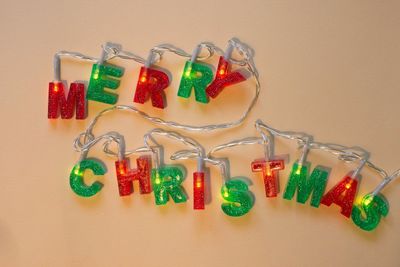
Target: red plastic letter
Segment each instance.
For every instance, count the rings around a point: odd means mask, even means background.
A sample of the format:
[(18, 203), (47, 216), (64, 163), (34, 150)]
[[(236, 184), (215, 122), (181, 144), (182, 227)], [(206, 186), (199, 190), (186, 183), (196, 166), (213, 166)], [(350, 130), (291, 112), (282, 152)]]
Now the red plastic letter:
[(73, 117), (74, 112), (74, 108), (76, 108), (76, 119), (85, 119), (86, 115), (86, 110), (85, 103), (86, 105), (85, 97), (84, 84), (80, 83), (71, 83), (67, 99), (64, 91), (64, 86), (62, 82), (49, 82), (48, 103), (48, 118), (53, 119), (58, 118), (59, 113), (59, 109), (60, 111), (62, 119), (69, 119)]
[(193, 175), (193, 185), (194, 203), (194, 209), (204, 209), (204, 172), (194, 172)]
[(153, 106), (159, 108), (165, 108), (164, 97), (164, 89), (168, 87), (169, 83), (168, 75), (161, 71), (144, 67), (141, 67), (139, 78), (136, 89), (134, 98), (134, 102), (143, 104), (147, 100), (150, 95)]
[(117, 178), (120, 196), (125, 196), (129, 195), (133, 193), (133, 180), (139, 180), (140, 193), (143, 194), (151, 193), (150, 171), (151, 169), (151, 158), (147, 156), (143, 156), (136, 159), (137, 165), (137, 169), (130, 169), (128, 164), (128, 160), (124, 159), (121, 161), (116, 161), (115, 163), (117, 174)]
[(354, 179), (349, 176), (346, 176), (338, 183), (328, 192), (322, 197), (321, 204), (329, 206), (333, 203), (341, 207), (341, 212), (345, 217), (350, 217), (352, 210), (353, 204), (357, 191), (358, 181)]
[(216, 74), (216, 76), (214, 80), (206, 89), (206, 91), (207, 95), (213, 98), (217, 97), (220, 92), (226, 87), (240, 82), (246, 80), (246, 79), (241, 73), (237, 71), (233, 72), (230, 72), (230, 66), (229, 61), (225, 60), (223, 56), (221, 56), (219, 60), (218, 68)]
[(263, 159), (258, 159), (260, 160), (256, 160), (251, 163), (252, 171), (254, 172), (258, 172), (262, 171), (262, 176), (263, 174), (266, 196), (267, 197), (276, 197), (279, 190), (278, 191), (279, 186), (278, 171), (284, 169), (284, 161), (282, 160), (276, 160), (266, 161)]

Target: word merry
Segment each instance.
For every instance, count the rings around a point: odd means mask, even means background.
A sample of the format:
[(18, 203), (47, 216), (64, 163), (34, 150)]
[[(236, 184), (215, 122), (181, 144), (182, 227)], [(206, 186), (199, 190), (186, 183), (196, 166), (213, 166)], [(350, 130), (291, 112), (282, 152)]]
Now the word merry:
[[(114, 65), (97, 63), (93, 65), (86, 96), (83, 83), (71, 83), (68, 95), (65, 94), (64, 84), (61, 81), (49, 82), (48, 101), (48, 119), (57, 119), (60, 113), (62, 119), (68, 119), (72, 118), (76, 109), (76, 119), (86, 119), (87, 100), (95, 101), (110, 104), (115, 104), (118, 99), (118, 94), (104, 90), (107, 89), (116, 90), (119, 86), (120, 82), (119, 78), (123, 76), (124, 72), (123, 68)], [(209, 66), (191, 61), (186, 62), (181, 79), (177, 95), (188, 99), (194, 89), (195, 100), (202, 103), (209, 103), (209, 97), (216, 98), (222, 90), (226, 87), (246, 80), (245, 76), (239, 71), (230, 71), (231, 65), (228, 60), (221, 55), (215, 77), (214, 76), (212, 70)], [(144, 104), (150, 97), (152, 106), (163, 109), (166, 107), (164, 90), (169, 86), (170, 82), (167, 74), (159, 70), (143, 66), (141, 68), (133, 100), (134, 102)]]
[[(341, 214), (348, 218), (351, 216), (354, 223), (363, 230), (369, 231), (375, 229), (378, 225), (382, 216), (386, 216), (389, 211), (389, 206), (384, 196), (380, 194), (374, 195), (368, 194), (364, 196), (361, 204), (354, 205), (358, 187), (358, 179), (347, 175), (332, 188), (324, 194), (328, 179), (329, 173), (326, 168), (319, 166), (315, 167), (310, 174), (310, 164), (301, 164), (294, 162), (283, 196), (284, 199), (291, 200), (297, 192), (297, 202), (304, 204), (311, 196), (310, 205), (317, 208), (321, 204), (328, 206), (335, 204), (341, 208)], [(129, 161), (125, 159), (116, 161), (115, 165), (118, 187), (120, 196), (127, 196), (133, 193), (133, 181), (138, 181), (141, 194), (154, 193), (156, 205), (165, 205), (171, 197), (175, 203), (187, 202), (187, 197), (181, 184), (185, 178), (180, 168), (168, 165), (158, 168), (151, 168), (151, 156), (142, 156), (136, 159), (137, 169), (130, 168)], [(247, 184), (237, 176), (225, 182), (221, 189), (221, 195), (225, 202), (220, 206), (224, 213), (230, 216), (242, 216), (249, 212), (255, 203)], [(83, 197), (90, 197), (98, 193), (103, 185), (97, 181), (90, 185), (86, 184), (83, 179), (85, 170), (89, 169), (96, 175), (104, 175), (106, 171), (104, 167), (99, 161), (92, 159), (85, 159), (74, 166), (70, 175), (70, 186), (75, 193)], [(279, 171), (284, 169), (284, 160), (272, 160), (258, 159), (251, 163), (252, 172), (261, 172), (264, 182), (266, 197), (270, 198), (278, 195)], [(204, 172), (193, 172), (193, 209), (200, 210), (205, 209), (204, 200), (205, 185), (204, 180)]]

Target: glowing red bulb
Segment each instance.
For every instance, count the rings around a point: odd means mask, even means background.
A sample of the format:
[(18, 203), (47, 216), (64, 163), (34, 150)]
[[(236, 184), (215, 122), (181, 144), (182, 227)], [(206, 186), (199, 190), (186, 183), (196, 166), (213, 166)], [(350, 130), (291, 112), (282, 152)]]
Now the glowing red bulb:
[(142, 76), (140, 79), (141, 82), (144, 83), (148, 80), (147, 79), (146, 76)]

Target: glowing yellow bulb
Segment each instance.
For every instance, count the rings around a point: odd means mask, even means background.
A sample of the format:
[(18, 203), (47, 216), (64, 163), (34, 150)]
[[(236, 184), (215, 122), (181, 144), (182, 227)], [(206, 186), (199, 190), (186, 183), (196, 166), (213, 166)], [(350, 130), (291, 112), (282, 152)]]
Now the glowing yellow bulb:
[(202, 187), (202, 183), (199, 181), (197, 182), (196, 183), (196, 187), (198, 188)]
[(160, 178), (156, 178), (155, 181), (156, 184), (160, 184), (161, 182)]
[(124, 175), (125, 173), (125, 171), (123, 167), (120, 167), (119, 171), (121, 175)]
[(144, 76), (143, 75), (140, 79), (140, 80), (142, 83), (146, 82), (147, 78)]
[(99, 69), (96, 69), (96, 70), (93, 75), (93, 79), (98, 79), (99, 77)]
[(222, 68), (219, 72), (220, 75), (224, 75), (225, 74), (225, 70), (223, 69)]
[(76, 167), (74, 173), (76, 175), (80, 175), (80, 168), (78, 167)]
[(268, 163), (266, 166), (266, 174), (267, 176), (271, 176), (272, 173), (270, 167)]
[(190, 77), (191, 71), (191, 67), (187, 68), (187, 70), (185, 71), (185, 75), (186, 77)]
[(345, 186), (346, 189), (349, 189), (351, 187), (351, 183), (347, 183)]
[(363, 202), (364, 205), (367, 206), (372, 202), (372, 197), (367, 197), (369, 198), (366, 198)]
[(55, 84), (53, 90), (55, 91), (53, 92), (58, 92), (58, 88), (59, 89), (57, 84)]
[(300, 175), (302, 166), (300, 165), (299, 165), (295, 173), (298, 175)]
[(224, 192), (223, 196), (224, 194), (224, 197), (228, 197), (229, 195), (229, 193), (228, 192)]

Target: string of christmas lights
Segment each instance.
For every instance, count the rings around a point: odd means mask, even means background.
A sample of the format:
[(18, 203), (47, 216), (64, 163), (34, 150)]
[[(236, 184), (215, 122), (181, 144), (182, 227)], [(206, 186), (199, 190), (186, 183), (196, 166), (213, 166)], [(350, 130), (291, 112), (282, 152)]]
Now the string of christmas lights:
[[(341, 213), (346, 217), (351, 217), (354, 223), (362, 229), (367, 231), (375, 229), (380, 222), (381, 217), (385, 217), (389, 211), (389, 206), (385, 197), (380, 193), (391, 181), (400, 176), (400, 169), (389, 176), (384, 170), (369, 161), (369, 153), (363, 149), (313, 141), (313, 136), (299, 132), (279, 131), (265, 124), (260, 120), (256, 120), (255, 127), (260, 137), (247, 137), (216, 146), (206, 153), (203, 147), (198, 142), (191, 138), (178, 133), (161, 129), (153, 129), (144, 135), (144, 146), (131, 150), (126, 150), (123, 136), (115, 132), (109, 132), (94, 138), (92, 130), (97, 121), (96, 118), (89, 126), (87, 131), (80, 134), (74, 141), (74, 148), (81, 153), (81, 157), (71, 172), (70, 179), (71, 187), (76, 194), (85, 197), (92, 196), (100, 191), (102, 185), (96, 182), (89, 186), (84, 183), (83, 174), (84, 169), (91, 169), (95, 175), (104, 175), (105, 169), (94, 159), (87, 159), (87, 155), (90, 149), (104, 139), (103, 150), (107, 155), (118, 158), (115, 162), (119, 192), (120, 196), (127, 196), (133, 193), (133, 181), (138, 180), (141, 194), (154, 192), (156, 205), (165, 205), (171, 197), (175, 203), (186, 202), (188, 198), (181, 184), (184, 179), (184, 172), (178, 166), (164, 164), (162, 153), (163, 147), (155, 140), (154, 136), (163, 136), (187, 146), (191, 149), (175, 151), (169, 159), (174, 160), (197, 159), (197, 169), (193, 174), (193, 209), (205, 209), (205, 180), (204, 163), (220, 166), (222, 179), (221, 196), (224, 201), (221, 205), (223, 212), (230, 216), (242, 216), (249, 212), (254, 204), (254, 198), (248, 186), (243, 177), (230, 177), (227, 160), (223, 158), (215, 158), (214, 154), (225, 149), (239, 146), (260, 144), (264, 149), (263, 158), (256, 159), (251, 162), (251, 171), (262, 174), (267, 199), (275, 197), (279, 194), (279, 172), (285, 168), (285, 160), (274, 155), (274, 138), (279, 137), (296, 141), (302, 150), (300, 157), (293, 164), (286, 187), (283, 193), (283, 199), (291, 200), (297, 192), (297, 202), (303, 204), (310, 200), (311, 207), (319, 207), (321, 203), (326, 206), (336, 205), (341, 207)], [(326, 186), (330, 174), (329, 167), (317, 166), (310, 172), (310, 164), (307, 160), (307, 156), (310, 150), (319, 149), (335, 155), (338, 159), (349, 163), (358, 162), (357, 167), (346, 175), (332, 188), (326, 192)], [(356, 203), (356, 196), (360, 182), (361, 172), (366, 165), (383, 177), (382, 181), (374, 190), (362, 197), (362, 202)], [(128, 156), (138, 153), (146, 155), (136, 158), (137, 168), (132, 170), (129, 166)], [(113, 143), (117, 145), (117, 152), (110, 148)]]
[[(155, 137), (162, 137), (186, 145), (188, 149), (176, 151), (169, 158), (174, 161), (196, 159), (198, 168), (193, 173), (193, 209), (202, 211), (205, 207), (205, 195), (207, 191), (205, 165), (209, 164), (220, 168), (222, 182), (221, 187), (222, 211), (229, 216), (239, 217), (248, 214), (254, 205), (254, 198), (244, 177), (231, 177), (228, 159), (215, 157), (215, 154), (229, 148), (246, 145), (263, 145), (263, 157), (254, 159), (249, 166), (251, 171), (262, 176), (267, 199), (277, 197), (280, 192), (279, 179), (279, 171), (285, 170), (285, 159), (275, 155), (275, 137), (296, 141), (301, 151), (300, 158), (293, 163), (283, 195), (283, 199), (292, 200), (296, 194), (296, 202), (303, 204), (309, 201), (312, 207), (338, 205), (341, 209), (341, 214), (353, 221), (361, 230), (372, 231), (389, 212), (389, 203), (381, 192), (389, 183), (400, 176), (400, 169), (389, 175), (386, 171), (369, 161), (370, 153), (360, 147), (348, 147), (336, 144), (316, 142), (312, 135), (300, 132), (282, 131), (273, 128), (258, 120), (254, 123), (258, 137), (247, 137), (216, 146), (206, 153), (204, 147), (194, 139), (176, 132), (159, 129), (150, 130), (143, 136), (144, 146), (134, 149), (126, 149), (125, 138), (119, 132), (111, 131), (97, 136), (92, 132), (100, 119), (112, 112), (131, 112), (155, 124), (179, 130), (204, 133), (231, 128), (239, 125), (245, 120), (257, 101), (260, 90), (260, 84), (251, 49), (245, 44), (234, 38), (229, 41), (225, 51), (208, 42), (202, 42), (197, 45), (191, 54), (170, 44), (162, 44), (151, 48), (146, 59), (124, 49), (119, 45), (110, 42), (103, 45), (100, 57), (96, 58), (76, 52), (61, 51), (54, 54), (54, 81), (49, 83), (48, 98), (48, 119), (71, 119), (75, 113), (75, 119), (86, 119), (89, 100), (114, 105), (97, 114), (84, 132), (78, 135), (74, 141), (74, 149), (81, 154), (79, 159), (70, 172), (70, 187), (80, 197), (92, 197), (101, 191), (103, 184), (97, 181), (87, 185), (84, 178), (86, 171), (91, 171), (95, 176), (104, 175), (107, 170), (100, 160), (88, 157), (90, 150), (99, 143), (103, 145), (103, 152), (108, 156), (115, 158), (115, 169), (119, 195), (125, 197), (133, 194), (133, 182), (137, 180), (141, 194), (153, 193), (156, 205), (166, 205), (171, 198), (175, 203), (184, 203), (189, 199), (182, 185), (186, 172), (176, 165), (165, 164), (163, 147)], [(156, 66), (162, 59), (166, 52), (186, 59), (177, 92), (178, 97), (189, 98), (193, 90), (195, 101), (204, 104), (217, 97), (227, 87), (253, 79), (255, 84), (255, 93), (245, 112), (236, 121), (199, 126), (183, 124), (151, 116), (135, 107), (127, 105), (116, 105), (118, 98), (116, 91), (124, 74), (124, 68), (108, 63), (115, 58), (133, 61), (142, 64), (132, 101), (140, 105), (150, 100), (153, 107), (161, 109), (166, 108), (165, 93), (170, 84), (170, 77), (161, 69)], [(307, 161), (307, 156), (314, 150), (320, 150), (332, 154), (339, 160), (349, 163), (355, 163), (356, 167), (342, 178), (331, 189), (325, 190), (330, 177), (330, 168), (316, 165), (311, 171), (311, 163)], [(71, 82), (68, 93), (65, 89), (67, 83), (61, 80), (61, 59), (66, 57), (92, 63), (92, 70), (87, 90), (82, 82)], [(366, 167), (370, 168), (384, 179), (373, 190), (362, 197), (360, 202), (356, 201), (362, 170)], [(214, 75), (211, 68), (203, 63), (215, 55), (219, 55), (218, 65)], [(136, 155), (136, 168), (130, 167), (130, 155)], [(238, 60), (231, 55), (236, 50), (242, 58)]]
[[(49, 83), (48, 100), (48, 119), (57, 119), (61, 113), (61, 119), (71, 119), (76, 109), (76, 119), (86, 119), (88, 100), (115, 105), (118, 100), (118, 95), (114, 92), (119, 87), (120, 79), (124, 74), (124, 68), (107, 63), (112, 59), (117, 58), (134, 61), (143, 65), (141, 68), (133, 100), (136, 103), (144, 104), (150, 98), (154, 107), (164, 109), (165, 105), (165, 89), (170, 85), (169, 76), (154, 65), (162, 59), (164, 53), (169, 52), (181, 57), (190, 59), (185, 63), (177, 95), (184, 98), (189, 98), (193, 89), (196, 101), (202, 103), (208, 103), (210, 98), (216, 98), (224, 88), (247, 80), (252, 77), (255, 83), (255, 94), (243, 115), (233, 122), (200, 126), (186, 125), (171, 121), (165, 121), (160, 118), (151, 116), (134, 107), (121, 105), (111, 107), (97, 116), (101, 116), (111, 111), (121, 109), (133, 111), (141, 114), (146, 119), (158, 124), (188, 131), (210, 131), (231, 128), (239, 125), (245, 120), (257, 101), (260, 90), (260, 85), (251, 50), (247, 45), (234, 38), (229, 41), (225, 51), (211, 43), (201, 42), (195, 48), (192, 55), (181, 49), (169, 44), (164, 44), (153, 47), (146, 59), (128, 51), (122, 50), (122, 46), (107, 42), (102, 48), (100, 59), (84, 55), (78, 52), (59, 51), (54, 55), (54, 80)], [(61, 60), (64, 56), (93, 63), (91, 75), (86, 94), (84, 84), (77, 82), (71, 83), (69, 91), (66, 96), (65, 85), (61, 78)], [(214, 77), (212, 69), (201, 62), (210, 59), (215, 53), (220, 55), (217, 69)], [(243, 59), (236, 59), (232, 57), (232, 51), (237, 51)], [(199, 55), (204, 48), (207, 52), (206, 56)], [(240, 68), (232, 70), (233, 66)]]

